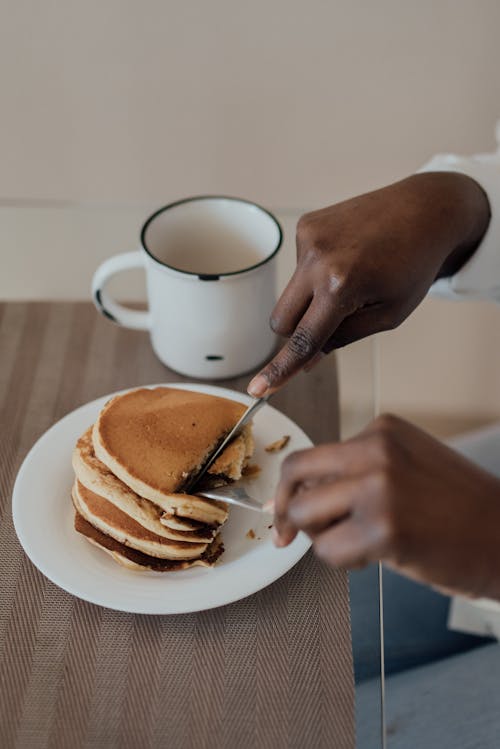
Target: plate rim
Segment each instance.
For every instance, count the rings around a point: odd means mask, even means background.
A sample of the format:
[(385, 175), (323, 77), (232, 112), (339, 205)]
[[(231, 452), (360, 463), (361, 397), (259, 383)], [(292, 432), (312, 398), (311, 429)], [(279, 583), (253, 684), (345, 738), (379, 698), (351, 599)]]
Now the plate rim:
[[(201, 612), (228, 605), (244, 599), (271, 585), (289, 572), (305, 555), (311, 547), (311, 540), (301, 532), (288, 549), (295, 547), (296, 551), (285, 570), (279, 568), (277, 573), (272, 572), (261, 578), (243, 592), (223, 602), (217, 600), (197, 608), (195, 604), (179, 605), (174, 609), (164, 610), (152, 609), (138, 603), (133, 606), (129, 603), (122, 606), (115, 604), (111, 605), (104, 603), (98, 595), (94, 596), (86, 591), (78, 593), (68, 588), (53, 571), (30, 545), (28, 540), (27, 548), (22, 526), (20, 493), (22, 483), (35, 455), (64, 423), (77, 417), (80, 412), (120, 394), (142, 388), (169, 387), (190, 390), (197, 392), (217, 391), (223, 397), (232, 397), (240, 402), (249, 404), (253, 398), (244, 392), (208, 383), (180, 382), (163, 382), (125, 388), (100, 396), (78, 406), (61, 417), (37, 438), (24, 458), (17, 473), (11, 495), (11, 509), (15, 532), (21, 548), (30, 561), (47, 579), (70, 595), (106, 609), (135, 614), (166, 616)], [(313, 442), (304, 430), (288, 416), (267, 403), (267, 407), (292, 423), (304, 436), (311, 447)]]

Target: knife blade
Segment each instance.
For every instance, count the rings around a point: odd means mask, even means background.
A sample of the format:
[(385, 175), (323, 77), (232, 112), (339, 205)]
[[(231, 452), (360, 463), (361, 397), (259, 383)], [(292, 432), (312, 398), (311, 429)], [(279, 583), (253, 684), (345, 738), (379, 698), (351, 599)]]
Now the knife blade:
[(266, 394), (263, 398), (255, 399), (246, 410), (243, 415), (222, 442), (210, 456), (201, 469), (191, 480), (187, 486), (182, 490), (186, 493), (190, 493), (202, 477), (213, 464), (231, 441), (238, 436), (242, 429), (248, 422), (267, 401), (270, 396)]

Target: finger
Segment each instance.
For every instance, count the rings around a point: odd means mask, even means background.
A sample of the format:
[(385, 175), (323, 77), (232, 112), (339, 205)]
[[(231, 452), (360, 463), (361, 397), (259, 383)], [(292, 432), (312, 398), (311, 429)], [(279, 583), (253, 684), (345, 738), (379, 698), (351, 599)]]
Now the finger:
[(360, 568), (379, 558), (378, 551), (379, 547), (375, 534), (367, 532), (365, 526), (352, 518), (348, 518), (314, 537), (313, 542), (313, 548), (316, 555), (321, 559), (332, 566), (346, 568)]
[(304, 366), (304, 371), (308, 373), (309, 372), (326, 356), (326, 352), (320, 351)]
[(364, 477), (353, 479), (346, 479), (320, 484), (315, 487), (304, 490), (300, 489), (291, 499), (287, 509), (288, 517), (296, 529), (301, 530), (311, 535), (320, 533), (333, 524), (343, 520), (355, 510), (358, 497), (366, 491)]
[(280, 336), (288, 337), (292, 335), (299, 322), (307, 310), (313, 298), (313, 292), (310, 284), (305, 276), (303, 269), (297, 268), (280, 297), (271, 314), (270, 323), (272, 330)]
[(334, 442), (293, 452), (283, 461), (280, 480), (274, 503), (278, 502), (278, 496), (284, 489), (286, 494), (297, 485), (310, 482), (314, 484), (328, 477), (342, 478), (364, 474), (371, 468), (377, 466), (378, 453), (371, 432), (364, 431), (354, 437), (343, 442)]
[(320, 485), (316, 488), (298, 492), (291, 500), (287, 508), (288, 516), (296, 529), (301, 530), (311, 535), (315, 535), (325, 530), (333, 524), (347, 517), (351, 510), (350, 496), (341, 485), (346, 482), (334, 482), (326, 485)]
[(322, 349), (324, 353), (329, 353), (335, 349), (341, 348), (349, 344), (374, 334), (392, 329), (402, 322), (397, 310), (388, 306), (370, 305), (359, 310), (344, 319), (340, 324), (332, 336), (328, 340)]
[(286, 535), (280, 535), (275, 525), (272, 530), (272, 537), (274, 545), (279, 548), (288, 546), (295, 538), (297, 534), (297, 530), (291, 527), (288, 528)]
[(292, 523), (288, 517), (281, 516), (279, 520), (275, 504), (275, 510), (272, 533), (273, 543), (278, 547), (284, 547), (292, 543), (298, 533), (298, 529)]
[(343, 318), (344, 313), (339, 307), (335, 306), (331, 297), (317, 295), (301, 319), (287, 343), (279, 352), (250, 383), (248, 387), (248, 392), (255, 397), (260, 397), (279, 388), (296, 373), (302, 369), (322, 348)]
[(281, 478), (277, 488), (274, 503), (275, 510), (274, 523), (277, 535), (283, 540), (285, 544), (290, 542), (296, 533), (296, 529), (288, 513), (288, 504), (294, 496), (298, 487), (308, 482), (324, 481), (326, 477), (339, 479), (367, 473), (369, 469), (375, 465), (378, 455), (375, 451), (374, 446), (369, 434), (362, 434), (357, 437), (342, 443), (334, 443), (296, 452), (287, 457), (282, 466)]
[(274, 512), (274, 499), (272, 499), (270, 500), (263, 504), (262, 511), (267, 514), (273, 514)]

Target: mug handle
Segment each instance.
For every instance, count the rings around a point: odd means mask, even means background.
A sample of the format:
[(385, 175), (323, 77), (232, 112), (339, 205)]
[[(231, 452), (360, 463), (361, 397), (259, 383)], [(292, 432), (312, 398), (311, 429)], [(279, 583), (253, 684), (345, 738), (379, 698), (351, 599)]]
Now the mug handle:
[(106, 285), (113, 276), (123, 271), (138, 268), (144, 268), (144, 258), (141, 250), (123, 253), (112, 257), (105, 261), (97, 268), (92, 281), (92, 295), (95, 306), (106, 317), (116, 323), (125, 327), (140, 330), (149, 330), (151, 326), (150, 312), (130, 309), (113, 300), (106, 291)]

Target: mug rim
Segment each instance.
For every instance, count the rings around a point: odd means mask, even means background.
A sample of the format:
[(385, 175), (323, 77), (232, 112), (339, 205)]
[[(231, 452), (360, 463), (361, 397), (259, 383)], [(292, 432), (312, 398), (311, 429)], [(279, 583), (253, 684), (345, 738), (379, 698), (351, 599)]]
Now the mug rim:
[[(158, 209), (146, 219), (141, 229), (140, 234), (141, 247), (154, 262), (177, 273), (187, 276), (197, 277), (201, 280), (217, 280), (224, 277), (237, 276), (254, 270), (264, 265), (274, 258), (282, 246), (283, 240), (283, 231), (280, 223), (276, 217), (267, 209), (260, 205), (252, 201), (233, 196), (221, 195), (203, 194), (189, 197), (177, 200), (167, 204)], [(202, 274), (191, 271), (182, 270), (159, 259), (148, 249), (146, 241), (146, 232), (151, 223), (161, 214), (182, 204), (206, 200), (227, 200), (245, 204), (257, 208), (271, 218), (278, 230), (278, 240), (275, 248), (267, 257), (253, 265), (236, 271), (224, 272), (216, 274)]]

